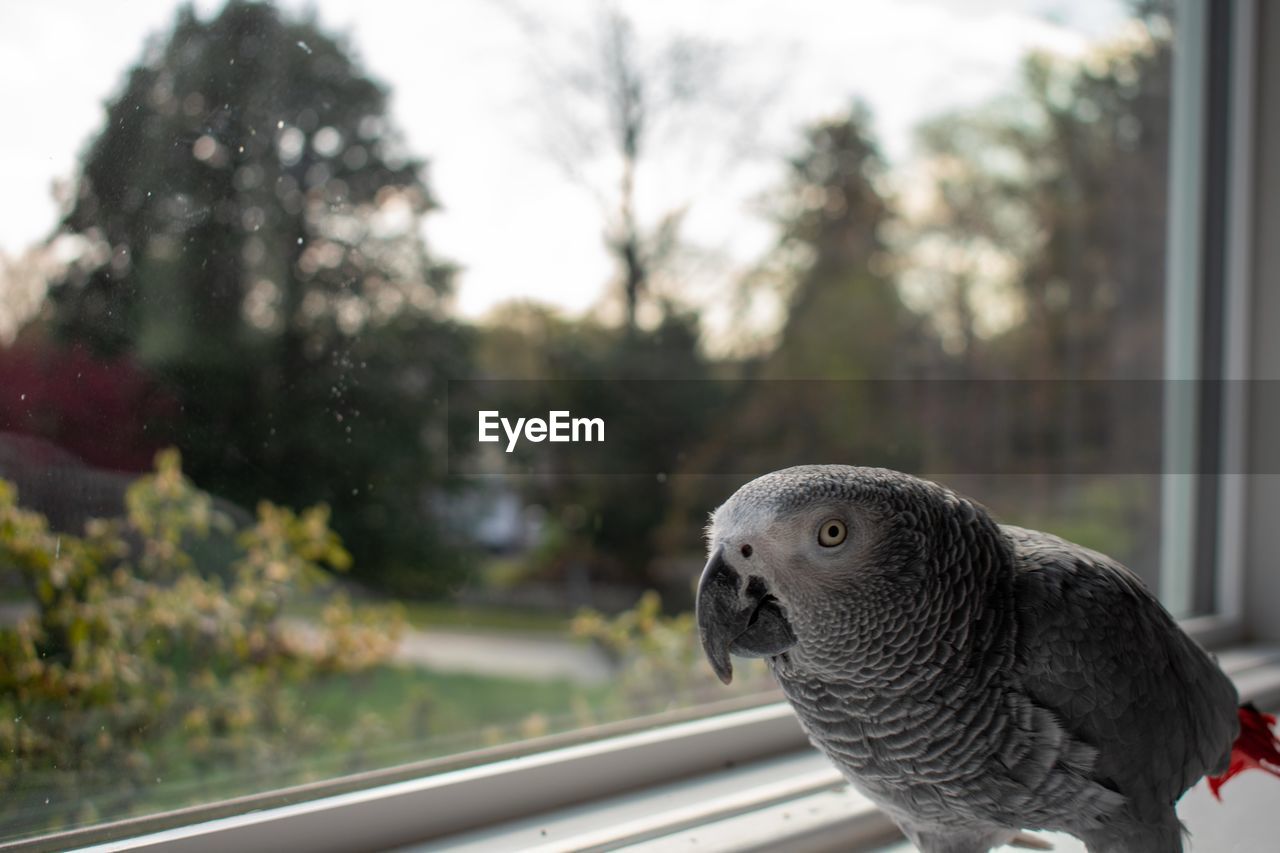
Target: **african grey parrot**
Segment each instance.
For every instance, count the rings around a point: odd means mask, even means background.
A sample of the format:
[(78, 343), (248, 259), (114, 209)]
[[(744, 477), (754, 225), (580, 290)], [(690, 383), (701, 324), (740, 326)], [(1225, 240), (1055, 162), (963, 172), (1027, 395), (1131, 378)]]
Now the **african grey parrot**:
[(1182, 829), (1173, 808), (1180, 795), (1202, 777), (1280, 761), (1267, 716), (1239, 703), (1231, 682), (1129, 570), (1101, 554), (1043, 532), (996, 524), (981, 506), (937, 484), (890, 470), (839, 466), (805, 466), (778, 471), (747, 483), (714, 513), (708, 532), (709, 559), (699, 583), (696, 611), (700, 640), (714, 670), (726, 684), (732, 677), (730, 654), (766, 658), (810, 738), (856, 787), (881, 806), (924, 853), (973, 853), (1009, 842), (1022, 828), (1061, 831), (1081, 838), (1092, 853), (1168, 853), (1182, 850)]

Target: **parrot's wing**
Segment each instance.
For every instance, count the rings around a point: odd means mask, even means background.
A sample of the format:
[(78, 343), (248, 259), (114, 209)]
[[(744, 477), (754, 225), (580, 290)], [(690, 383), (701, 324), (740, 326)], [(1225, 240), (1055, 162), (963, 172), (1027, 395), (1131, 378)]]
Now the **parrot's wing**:
[(1208, 654), (1186, 635), (1133, 573), (1101, 554), (1041, 532), (1003, 526), (1016, 554), (1015, 598), (1018, 613), (1017, 668), (1023, 689), (1036, 704), (1053, 712), (1067, 733), (1099, 750), (1093, 770), (1096, 782), (1124, 794), (1139, 816), (1160, 814), (1204, 774), (1220, 772), (1226, 767), (1237, 728), (1237, 690)]

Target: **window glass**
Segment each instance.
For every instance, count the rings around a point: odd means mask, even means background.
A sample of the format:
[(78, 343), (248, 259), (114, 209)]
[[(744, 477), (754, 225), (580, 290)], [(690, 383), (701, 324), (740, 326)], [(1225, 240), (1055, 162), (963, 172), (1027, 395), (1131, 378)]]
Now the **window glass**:
[[(0, 100), (9, 118), (0, 145), (0, 708), (0, 840), (274, 789), (728, 699), (773, 695), (764, 666), (739, 666), (733, 686), (720, 685), (701, 656), (690, 615), (707, 513), (750, 476), (796, 462), (885, 463), (945, 480), (1010, 521), (1047, 529), (1120, 558), (1155, 584), (1160, 559), (1160, 409), (1172, 22), (1161, 0), (706, 3), (171, 3), (9, 5), (0, 15)], [(545, 440), (527, 423), (513, 441), (497, 416), (483, 442), (480, 411), (515, 420), (571, 411), (566, 443)]]

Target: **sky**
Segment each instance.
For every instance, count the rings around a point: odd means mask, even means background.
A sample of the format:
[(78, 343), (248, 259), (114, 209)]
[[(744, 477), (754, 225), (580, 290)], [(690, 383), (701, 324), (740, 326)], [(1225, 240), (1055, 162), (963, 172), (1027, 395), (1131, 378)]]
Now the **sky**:
[[(1119, 0), (860, 0), (856, 3), (831, 0), (653, 0), (618, 5), (633, 18), (641, 45), (661, 45), (675, 35), (691, 35), (719, 45), (725, 58), (720, 87), (734, 107), (688, 117), (701, 136), (681, 132), (683, 118), (661, 142), (664, 154), (644, 164), (638, 180), (641, 214), (651, 222), (675, 207), (688, 209), (683, 233), (709, 260), (705, 277), (692, 276), (690, 301), (712, 302), (725, 281), (756, 263), (771, 246), (775, 233), (759, 211), (759, 199), (782, 180), (785, 155), (796, 150), (804, 124), (846, 112), (855, 97), (869, 106), (886, 156), (905, 175), (912, 156), (912, 130), (923, 118), (980, 104), (1012, 86), (1020, 58), (1035, 48), (1074, 57), (1115, 33), (1125, 17)], [(587, 170), (589, 181), (571, 181), (558, 157), (552, 156), (556, 95), (531, 70), (572, 62), (600, 6), (590, 0), (533, 3), (516, 0), (313, 0), (279, 4), (294, 12), (314, 7), (323, 28), (346, 34), (369, 74), (391, 87), (391, 114), (414, 153), (429, 160), (429, 182), (444, 207), (424, 224), (431, 250), (461, 267), (454, 307), (465, 317), (479, 317), (510, 298), (533, 298), (577, 314), (599, 304), (613, 271), (601, 238), (600, 190), (609, 191), (607, 163)], [(0, 6), (0, 105), (7, 129), (0, 137), (0, 252), (13, 257), (52, 232), (58, 215), (51, 187), (74, 176), (79, 155), (104, 122), (105, 108), (150, 35), (165, 32), (179, 4), (170, 0), (131, 0), (121, 3), (46, 0)], [(194, 5), (207, 16), (222, 4), (201, 0)]]

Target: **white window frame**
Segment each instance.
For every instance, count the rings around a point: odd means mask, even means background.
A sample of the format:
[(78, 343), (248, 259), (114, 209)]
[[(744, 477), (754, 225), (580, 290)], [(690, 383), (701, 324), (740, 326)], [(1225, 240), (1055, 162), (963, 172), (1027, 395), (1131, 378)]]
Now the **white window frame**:
[[(628, 724), (632, 730), (610, 736), (608, 727), (174, 812), (0, 844), (0, 850), (147, 849), (170, 851), (305, 849), (309, 851), (375, 849), (429, 842), (491, 825), (590, 808), (604, 798), (625, 796), (804, 753), (811, 748), (790, 708), (775, 695)], [(1256, 355), (1249, 336), (1252, 295), (1260, 283), (1252, 268), (1252, 231), (1256, 218), (1253, 167), (1255, 110), (1265, 108), (1255, 71), (1258, 15), (1256, 0), (1234, 0), (1227, 242), (1224, 378), (1247, 380)], [(1180, 42), (1174, 77), (1183, 84), (1171, 155), (1171, 241), (1193, 241), (1195, 246), (1170, 246), (1168, 328), (1192, 335), (1191, 354), (1167, 352), (1168, 377), (1198, 379), (1199, 328), (1194, 324), (1201, 285), (1199, 244), (1203, 234), (1199, 158), (1203, 156), (1204, 74), (1205, 39), (1194, 32)], [(1270, 516), (1251, 504), (1244, 452), (1251, 437), (1246, 382), (1228, 382), (1222, 410), (1222, 465), (1219, 484), (1215, 614), (1184, 620), (1184, 627), (1207, 646), (1221, 648), (1257, 632), (1245, 621), (1247, 539)], [(793, 801), (819, 802), (808, 825), (791, 824), (789, 829), (815, 837), (837, 830), (844, 844), (884, 836), (887, 821), (851, 794), (832, 807), (834, 773), (814, 770), (730, 800), (700, 801), (695, 792), (674, 822), (637, 830), (633, 838), (653, 837), (663, 826), (724, 825), (732, 816), (767, 815)], [(1280, 653), (1265, 650), (1225, 652), (1223, 660), (1247, 698), (1280, 702)], [(1191, 553), (1186, 535), (1196, 511), (1194, 477), (1186, 477), (1190, 485), (1163, 497), (1163, 523), (1170, 531), (1162, 557)], [(1181, 20), (1205, 21), (1206, 0), (1181, 0), (1177, 13)], [(734, 849), (766, 849), (756, 822)], [(1182, 454), (1195, 445), (1195, 433), (1170, 436), (1165, 445)], [(590, 836), (607, 847), (623, 839), (598, 835)]]

